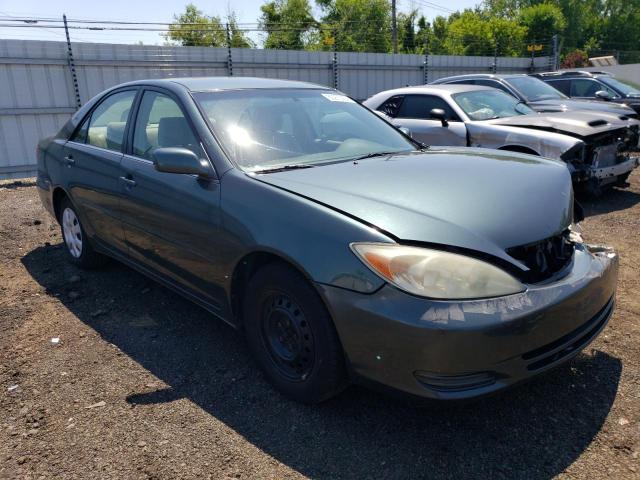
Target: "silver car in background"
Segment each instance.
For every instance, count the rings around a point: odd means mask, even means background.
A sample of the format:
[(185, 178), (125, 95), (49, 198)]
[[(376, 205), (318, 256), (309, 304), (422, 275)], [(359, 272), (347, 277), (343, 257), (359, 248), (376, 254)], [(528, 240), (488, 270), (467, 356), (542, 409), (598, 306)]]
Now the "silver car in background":
[(537, 114), (529, 107), (514, 97), (502, 91), (488, 87), (465, 85), (426, 85), (383, 91), (367, 99), (363, 104), (384, 116), (397, 127), (407, 129), (413, 138), (428, 145), (484, 147), (531, 154), (564, 161), (567, 165), (577, 188), (598, 195), (604, 186), (625, 186), (629, 174), (640, 162), (630, 154), (639, 149), (640, 121), (604, 112), (578, 111)]

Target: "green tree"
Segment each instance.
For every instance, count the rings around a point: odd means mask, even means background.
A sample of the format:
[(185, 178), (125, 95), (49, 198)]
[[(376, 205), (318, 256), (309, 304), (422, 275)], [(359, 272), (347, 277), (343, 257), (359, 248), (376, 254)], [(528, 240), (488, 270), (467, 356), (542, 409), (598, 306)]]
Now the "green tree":
[(311, 7), (308, 0), (273, 0), (260, 6), (262, 13), (259, 24), (267, 33), (264, 48), (301, 50), (307, 46), (311, 29), (317, 26), (317, 21), (313, 18)]
[(520, 25), (527, 28), (526, 43), (531, 44), (549, 43), (553, 35), (558, 34), (563, 32), (566, 26), (566, 21), (561, 9), (556, 5), (549, 3), (540, 3), (540, 4), (529, 6), (521, 9), (517, 18)]
[[(203, 46), (222, 47), (227, 45), (226, 25), (222, 21), (219, 16), (207, 16), (193, 4), (188, 4), (185, 9), (185, 12), (179, 15), (174, 15), (174, 21), (169, 26), (169, 31), (165, 36), (168, 40), (184, 46)], [(229, 17), (228, 22), (230, 30), (231, 42), (231, 46), (239, 48), (253, 47), (254, 43), (243, 34), (238, 27), (235, 14), (231, 13)]]
[[(389, 52), (391, 48), (391, 8), (389, 0), (316, 0), (324, 12), (321, 29), (323, 33), (322, 49), (331, 49), (335, 40), (338, 50), (360, 52)], [(336, 32), (335, 37), (329, 32)]]
[(432, 26), (432, 34), (428, 43), (429, 53), (435, 55), (445, 55), (450, 53), (450, 52), (446, 45), (449, 32), (449, 22), (444, 16), (437, 16), (434, 20)]
[(495, 16), (488, 16), (479, 11), (466, 10), (448, 25), (445, 47), (448, 53), (458, 55), (493, 55), (497, 48), (498, 55), (515, 56), (521, 54), (527, 29), (511, 19)]
[(415, 23), (418, 11), (414, 10), (409, 13), (398, 13), (398, 27), (399, 49), (400, 53), (420, 53), (422, 50), (422, 46), (416, 43), (417, 37), (416, 39)]

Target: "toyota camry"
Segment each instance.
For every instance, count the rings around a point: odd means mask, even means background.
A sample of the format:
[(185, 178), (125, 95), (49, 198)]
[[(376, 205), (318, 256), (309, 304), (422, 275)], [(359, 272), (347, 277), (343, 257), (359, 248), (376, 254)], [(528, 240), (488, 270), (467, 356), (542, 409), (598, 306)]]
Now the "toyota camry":
[(37, 183), (42, 202), (60, 224), (68, 261), (82, 268), (97, 268), (111, 256), (174, 290), (244, 333), (253, 356), (273, 385), (291, 399), (311, 403), (327, 399), (352, 382), (381, 385), (413, 395), (441, 399), (471, 398), (503, 389), (571, 359), (598, 335), (612, 314), (617, 273), (617, 256), (611, 249), (585, 245), (575, 224), (581, 213), (574, 203), (570, 173), (562, 162), (516, 152), (467, 148), (430, 148), (414, 141), (389, 123), (339, 91), (302, 82), (230, 77), (138, 81), (116, 86), (88, 101), (54, 137), (39, 142)]

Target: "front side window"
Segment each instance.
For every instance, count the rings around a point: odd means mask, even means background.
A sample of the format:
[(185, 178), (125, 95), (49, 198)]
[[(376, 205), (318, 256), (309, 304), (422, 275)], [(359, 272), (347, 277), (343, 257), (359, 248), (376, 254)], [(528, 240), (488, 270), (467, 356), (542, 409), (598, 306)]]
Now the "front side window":
[(604, 77), (598, 77), (600, 81), (609, 86), (616, 89), (624, 94), (624, 95), (636, 97), (640, 97), (640, 89), (622, 82), (612, 77), (602, 76)]
[(563, 99), (567, 97), (552, 86), (537, 78), (528, 76), (522, 76), (520, 77), (509, 77), (507, 80), (526, 100), (531, 102), (556, 99)]
[(194, 92), (194, 97), (204, 114), (214, 134), (230, 158), (244, 171), (261, 171), (289, 166), (312, 166), (351, 159), (364, 155), (385, 152), (413, 151), (416, 147), (399, 132), (374, 113), (344, 95), (321, 89), (247, 89), (216, 92)]
[(124, 136), (126, 125), (132, 105), (137, 91), (123, 91), (109, 96), (97, 106), (76, 133), (71, 140), (80, 143), (84, 143), (98, 147), (120, 152), (122, 151), (124, 140)]
[(176, 101), (164, 94), (154, 91), (145, 91), (139, 108), (134, 131), (133, 154), (140, 157), (151, 160), (153, 151), (157, 148), (168, 147), (180, 147), (193, 151), (199, 158), (204, 156), (201, 146), (182, 111)]
[(434, 109), (441, 109), (445, 111), (447, 120), (452, 121), (459, 121), (459, 118), (445, 100), (439, 97), (431, 95), (409, 95), (404, 99), (397, 116), (398, 118), (417, 119), (431, 119), (430, 111)]
[(460, 93), (453, 95), (454, 100), (469, 117), (472, 120), (485, 120), (515, 116), (534, 113), (534, 111), (523, 103), (514, 97), (501, 91), (495, 90), (477, 90)]
[(592, 98), (596, 97), (596, 92), (605, 90), (613, 97), (619, 97), (616, 92), (597, 81), (592, 79), (573, 79), (571, 82), (571, 97), (581, 97)]

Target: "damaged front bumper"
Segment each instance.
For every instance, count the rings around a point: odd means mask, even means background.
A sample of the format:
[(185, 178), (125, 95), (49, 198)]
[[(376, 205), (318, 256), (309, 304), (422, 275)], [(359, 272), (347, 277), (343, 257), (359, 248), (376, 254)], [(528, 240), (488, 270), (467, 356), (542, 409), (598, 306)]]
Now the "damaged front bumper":
[(615, 179), (615, 178), (629, 173), (640, 165), (640, 158), (636, 157), (627, 157), (627, 160), (612, 166), (599, 168), (595, 168), (590, 172), (592, 177), (598, 179)]
[(613, 311), (618, 265), (617, 255), (610, 249), (589, 247), (579, 243), (568, 272), (560, 279), (545, 284), (529, 285), (524, 293), (499, 298), (463, 301), (435, 301), (409, 295), (387, 284), (374, 294), (362, 294), (324, 285), (319, 287), (332, 313), (338, 333), (355, 377), (387, 386), (400, 391), (424, 397), (440, 399), (467, 399), (497, 391), (569, 360), (591, 342), (605, 326)]

